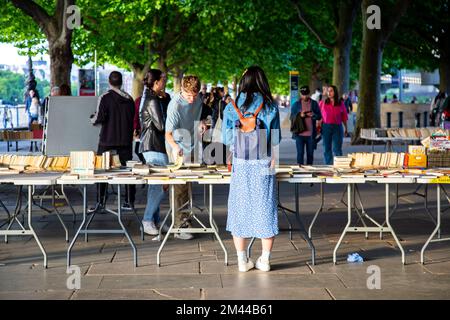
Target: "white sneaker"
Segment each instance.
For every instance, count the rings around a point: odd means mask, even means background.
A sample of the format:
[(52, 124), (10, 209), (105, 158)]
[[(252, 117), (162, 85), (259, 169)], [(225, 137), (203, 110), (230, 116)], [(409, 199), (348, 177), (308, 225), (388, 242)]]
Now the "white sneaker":
[(238, 261), (238, 268), (240, 272), (246, 272), (254, 268), (254, 264), (252, 260), (250, 258), (246, 261), (248, 262)]
[(270, 271), (271, 267), (270, 265), (270, 261), (262, 258), (263, 257), (259, 257), (256, 262), (256, 263), (255, 267), (260, 270), (263, 271), (267, 272)]
[(186, 240), (190, 240), (194, 238), (193, 234), (189, 233), (175, 233), (174, 236), (177, 239)]
[(159, 235), (159, 229), (157, 228), (156, 227), (153, 221), (143, 221), (142, 223), (144, 228), (144, 232), (149, 235)]

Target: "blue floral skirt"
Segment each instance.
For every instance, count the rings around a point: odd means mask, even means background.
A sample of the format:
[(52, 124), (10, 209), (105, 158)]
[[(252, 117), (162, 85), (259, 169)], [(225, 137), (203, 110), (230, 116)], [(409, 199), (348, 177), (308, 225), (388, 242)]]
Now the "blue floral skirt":
[(270, 169), (270, 159), (258, 160), (246, 160), (234, 158), (233, 165), (228, 202), (228, 213), (226, 230), (232, 233), (233, 236), (244, 238), (270, 238), (278, 234), (278, 220), (277, 197), (276, 176)]

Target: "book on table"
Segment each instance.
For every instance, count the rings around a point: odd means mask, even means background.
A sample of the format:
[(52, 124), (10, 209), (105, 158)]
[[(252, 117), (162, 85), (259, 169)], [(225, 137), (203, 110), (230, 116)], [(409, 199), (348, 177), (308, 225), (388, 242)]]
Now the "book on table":
[(150, 167), (147, 165), (141, 164), (137, 164), (132, 168), (132, 172), (133, 174), (144, 175), (148, 175), (150, 172)]
[(201, 177), (205, 179), (219, 179), (223, 178), (223, 175), (219, 173), (206, 173), (208, 174), (203, 174)]
[(116, 175), (111, 175), (112, 179), (123, 179), (125, 180), (130, 179), (135, 180), (140, 179), (140, 177), (136, 175), (130, 174), (114, 174)]
[(77, 180), (79, 179), (79, 175), (77, 174), (64, 174), (58, 179), (63, 180)]

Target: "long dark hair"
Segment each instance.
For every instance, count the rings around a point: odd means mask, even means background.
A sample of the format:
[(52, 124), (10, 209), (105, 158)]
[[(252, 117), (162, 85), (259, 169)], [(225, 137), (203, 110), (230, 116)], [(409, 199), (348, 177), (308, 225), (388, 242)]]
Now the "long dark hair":
[[(332, 85), (328, 87), (331, 87), (333, 89), (334, 93), (334, 98), (333, 96), (334, 102), (334, 106), (338, 106), (341, 105), (342, 100), (339, 96), (337, 87), (333, 85)], [(331, 102), (331, 100), (328, 96), (325, 101), (326, 104), (330, 104)]]
[(263, 97), (265, 107), (269, 103), (273, 103), (273, 99), (268, 82), (267, 78), (263, 70), (258, 66), (250, 66), (244, 73), (240, 80), (239, 87), (239, 93), (236, 100), (238, 101), (242, 92), (246, 93), (246, 98), (244, 103), (242, 106), (245, 110), (250, 106), (253, 101), (253, 93), (260, 93)]
[(147, 87), (152, 93), (153, 91), (153, 87), (155, 82), (160, 80), (162, 76), (163, 72), (161, 70), (157, 69), (150, 69), (146, 74), (143, 81), (145, 87)]

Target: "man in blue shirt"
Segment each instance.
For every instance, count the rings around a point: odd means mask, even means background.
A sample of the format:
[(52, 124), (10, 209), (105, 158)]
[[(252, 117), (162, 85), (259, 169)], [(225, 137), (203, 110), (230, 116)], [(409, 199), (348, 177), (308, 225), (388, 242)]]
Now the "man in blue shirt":
[[(200, 87), (200, 80), (195, 76), (185, 76), (182, 81), (182, 85), (181, 92), (176, 95), (169, 104), (167, 113), (166, 126), (166, 140), (169, 145), (168, 155), (171, 162), (175, 162), (179, 156), (183, 156), (183, 162), (189, 162), (196, 158), (196, 151), (201, 141), (200, 137), (206, 130), (206, 122), (201, 118), (202, 110), (202, 101), (199, 95)], [(186, 216), (179, 210), (189, 203), (188, 185), (176, 185), (175, 190), (176, 208), (172, 208), (175, 212), (176, 221), (174, 228), (190, 227), (190, 222)], [(193, 235), (188, 233), (175, 234), (175, 238), (186, 240), (192, 239)]]

